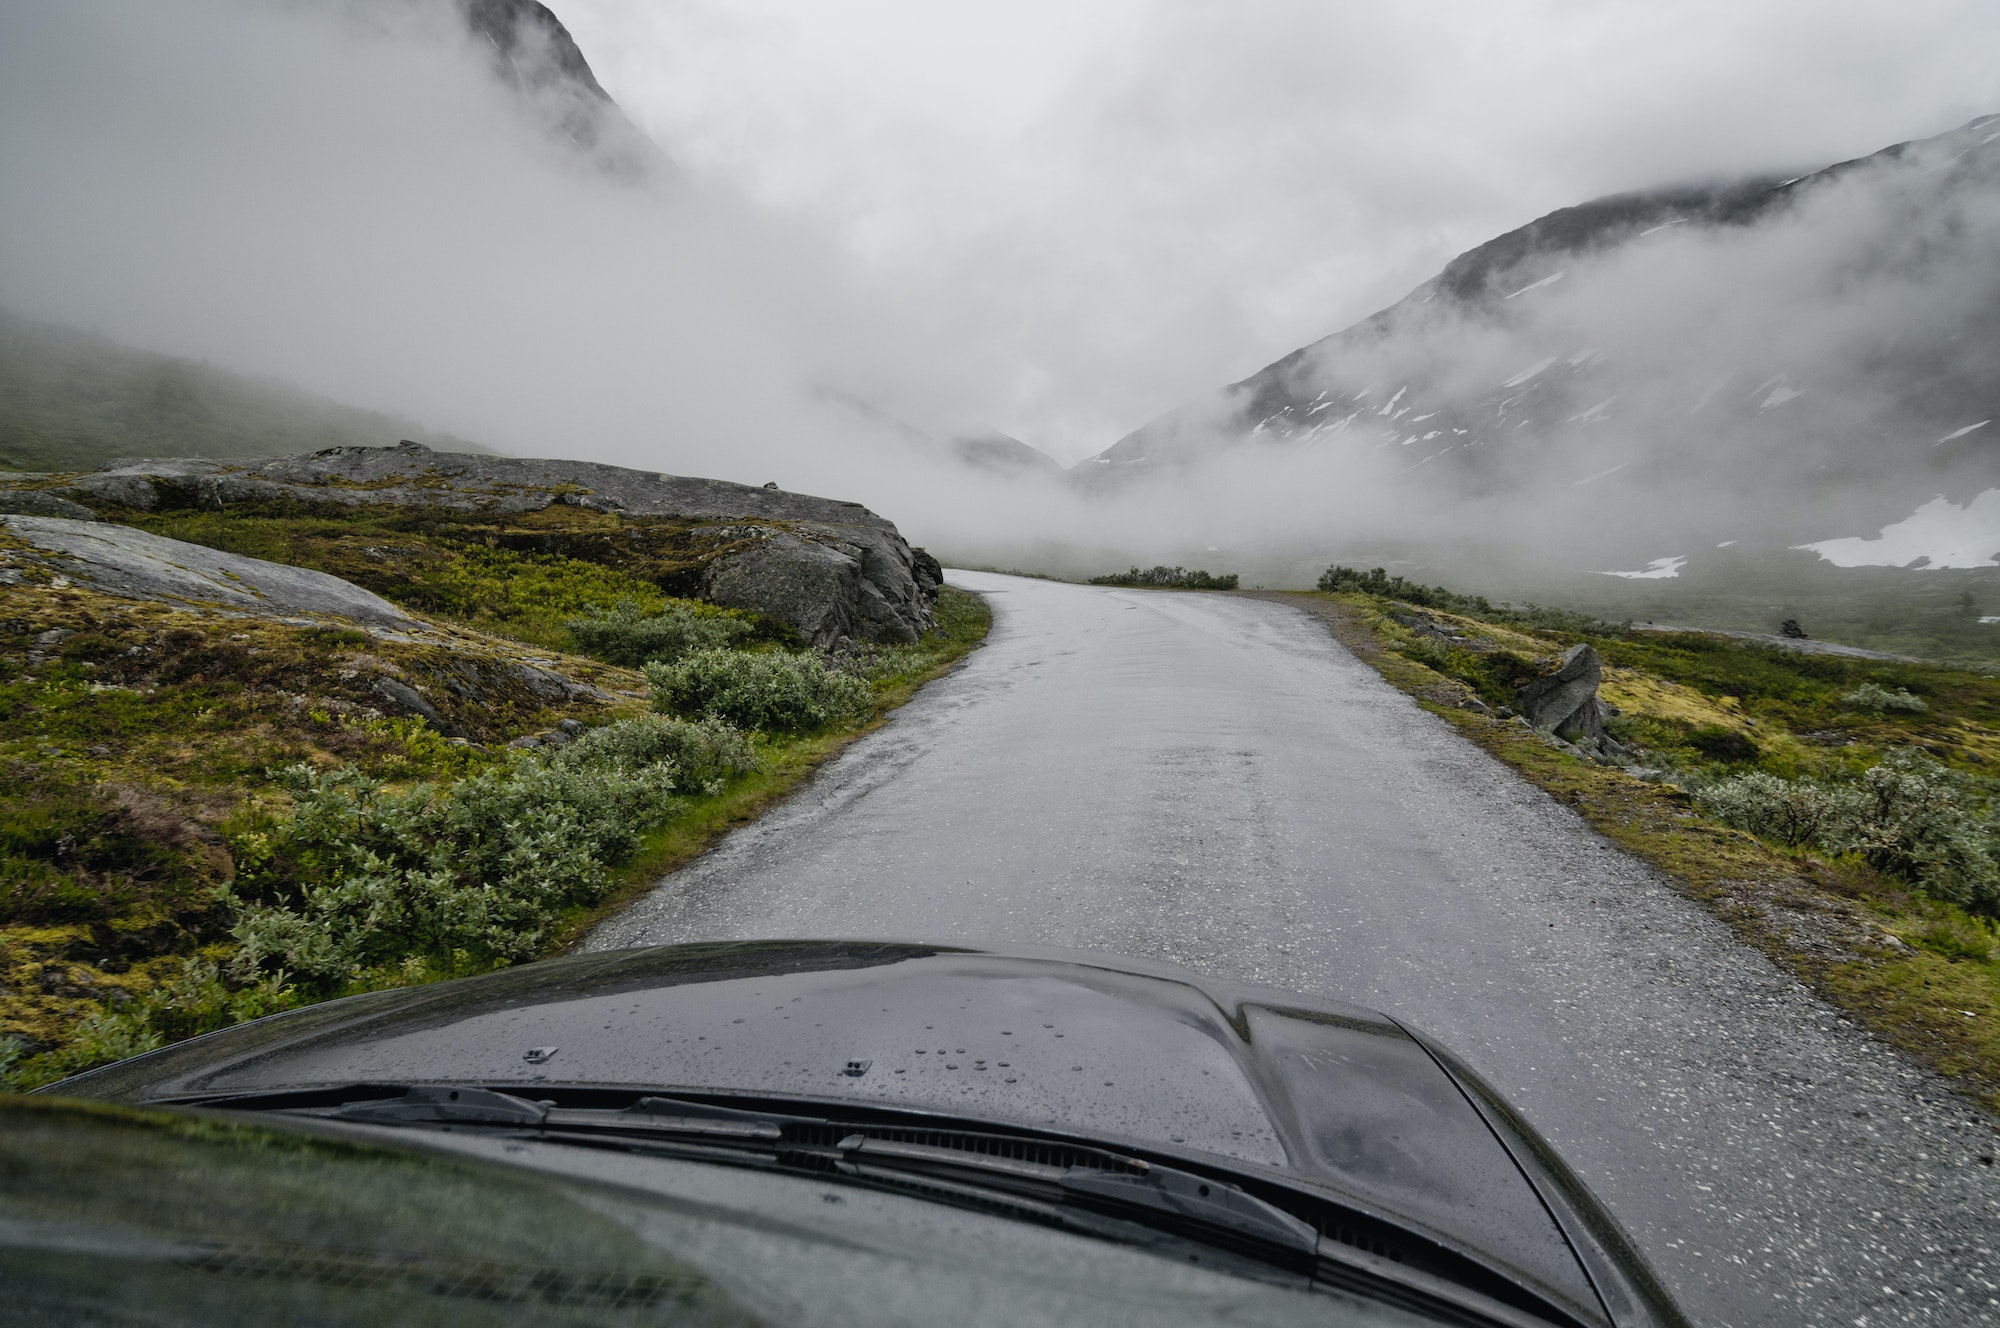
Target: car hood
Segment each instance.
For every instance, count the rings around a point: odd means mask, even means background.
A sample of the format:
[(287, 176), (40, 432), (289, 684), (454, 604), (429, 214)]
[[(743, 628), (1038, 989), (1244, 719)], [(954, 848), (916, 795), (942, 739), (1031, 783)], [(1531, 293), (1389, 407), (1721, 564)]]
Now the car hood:
[(577, 956), (446, 984), (369, 994), (272, 1017), (82, 1075), (48, 1091), (139, 1103), (351, 1083), (471, 1083), (520, 1091), (554, 1083), (735, 1094), (902, 1109), (1031, 1127), (1303, 1182), (1508, 1269), (1563, 1301), (1596, 1311), (1603, 1291), (1617, 1321), (1625, 1249), (1601, 1211), (1512, 1113), (1451, 1059), (1381, 1013), (1208, 980), (1171, 966), (1047, 949), (981, 950), (895, 943), (760, 942), (677, 946)]

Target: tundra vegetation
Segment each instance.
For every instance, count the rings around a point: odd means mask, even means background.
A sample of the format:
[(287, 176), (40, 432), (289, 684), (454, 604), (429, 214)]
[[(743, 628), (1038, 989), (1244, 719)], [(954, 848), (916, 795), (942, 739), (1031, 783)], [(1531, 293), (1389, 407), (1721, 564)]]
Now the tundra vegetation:
[[(1649, 861), (1769, 954), (1881, 1034), (2000, 1107), (2000, 677), (1975, 667), (1818, 653), (1712, 634), (1644, 629), (1536, 606), (1505, 606), (1376, 572), (1332, 567), (1315, 595), (1297, 597), (1384, 676), (1576, 810), (1608, 838)], [(1604, 729), (1630, 755), (1590, 760), (1511, 714), (1519, 687), (1549, 672), (1561, 650), (1588, 642), (1603, 660)]]
[(1089, 584), (1097, 585), (1203, 590), (1236, 590), (1239, 586), (1239, 574), (1212, 575), (1204, 570), (1190, 570), (1177, 566), (1156, 565), (1148, 570), (1133, 566), (1127, 572), (1110, 574), (1089, 578)]
[[(946, 586), (934, 607), (938, 628), (914, 644), (808, 651), (784, 624), (672, 595), (676, 533), (566, 508), (494, 520), (399, 509), (302, 510), (119, 512), (116, 517), (159, 533), (342, 575), (429, 619), (429, 635), (204, 612), (103, 594), (43, 573), (11, 573), (0, 615), (0, 825), (0, 1086), (21, 1089), (247, 1018), (348, 993), (474, 973), (559, 951), (595, 920), (758, 809), (979, 642), (990, 620), (980, 599)], [(398, 713), (384, 679), (422, 690), (438, 718)]]

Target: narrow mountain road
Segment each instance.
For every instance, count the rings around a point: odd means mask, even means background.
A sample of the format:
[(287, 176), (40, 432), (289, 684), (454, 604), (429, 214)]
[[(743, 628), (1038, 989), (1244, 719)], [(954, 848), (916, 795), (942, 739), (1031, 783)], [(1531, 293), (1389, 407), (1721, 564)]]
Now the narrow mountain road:
[(1521, 1105), (1621, 1218), (1700, 1324), (2000, 1323), (2000, 1167), (1989, 1121), (1735, 940), (1724, 926), (1353, 660), (1315, 619), (1284, 604), (1220, 595), (1100, 589), (958, 572), (951, 581), (989, 596), (997, 619), (988, 645), (819, 773), (792, 801), (734, 835), (590, 938), (593, 948), (738, 937), (872, 936), (1068, 945), (1162, 958), (1215, 974), (1381, 1007), (1442, 1038)]

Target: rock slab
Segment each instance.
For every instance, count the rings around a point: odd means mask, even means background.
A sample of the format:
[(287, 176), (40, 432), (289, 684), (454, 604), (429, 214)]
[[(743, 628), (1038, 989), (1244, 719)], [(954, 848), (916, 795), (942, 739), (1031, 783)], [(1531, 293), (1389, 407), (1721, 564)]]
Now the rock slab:
[(830, 647), (844, 640), (911, 642), (934, 625), (931, 608), (942, 580), (936, 561), (908, 545), (892, 523), (859, 504), (710, 479), (660, 474), (589, 462), (437, 452), (407, 441), (394, 447), (340, 447), (303, 456), (235, 461), (197, 458), (126, 459), (72, 480), (54, 495), (85, 506), (113, 504), (140, 510), (279, 502), (360, 507), (385, 505), (503, 516), (568, 504), (633, 519), (685, 522), (718, 548), (699, 572), (699, 593), (717, 604), (760, 611), (791, 625), (813, 644)]
[(32, 547), (29, 556), (52, 572), (113, 595), (270, 616), (334, 616), (382, 626), (413, 627), (419, 625), (395, 605), (349, 582), (322, 572), (236, 555), (107, 522), (0, 513), (0, 529)]

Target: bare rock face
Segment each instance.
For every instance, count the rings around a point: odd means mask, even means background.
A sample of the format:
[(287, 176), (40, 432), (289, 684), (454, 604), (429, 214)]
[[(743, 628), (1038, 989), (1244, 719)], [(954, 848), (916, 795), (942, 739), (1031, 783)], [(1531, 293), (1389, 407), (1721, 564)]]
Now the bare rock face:
[(268, 616), (333, 616), (381, 626), (416, 627), (417, 623), (395, 605), (351, 583), (325, 573), (232, 554), (111, 523), (25, 515), (0, 515), (0, 528), (30, 548), (9, 555), (8, 561), (34, 561), (50, 572), (113, 595)]
[(73, 520), (93, 521), (97, 518), (91, 510), (81, 505), (42, 491), (27, 489), (0, 491), (0, 514), (15, 514), (65, 518)]
[(1603, 723), (1607, 711), (1597, 692), (1602, 678), (1602, 660), (1588, 643), (1580, 643), (1561, 653), (1556, 670), (1517, 689), (1516, 708), (1534, 728), (1552, 731), (1559, 737), (1572, 742), (1587, 738), (1603, 743), (1606, 738)]
[(716, 480), (651, 473), (595, 463), (438, 452), (407, 442), (394, 447), (342, 447), (298, 457), (229, 461), (195, 458), (126, 460), (77, 478), (54, 493), (72, 502), (139, 509), (277, 504), (434, 508), (462, 514), (521, 515), (564, 503), (633, 520), (666, 522), (687, 528), (695, 548), (710, 550), (693, 573), (693, 589), (717, 604), (760, 611), (789, 624), (815, 645), (831, 646), (843, 640), (910, 642), (933, 626), (931, 607), (942, 579), (935, 561), (911, 548), (890, 522), (858, 504)]

